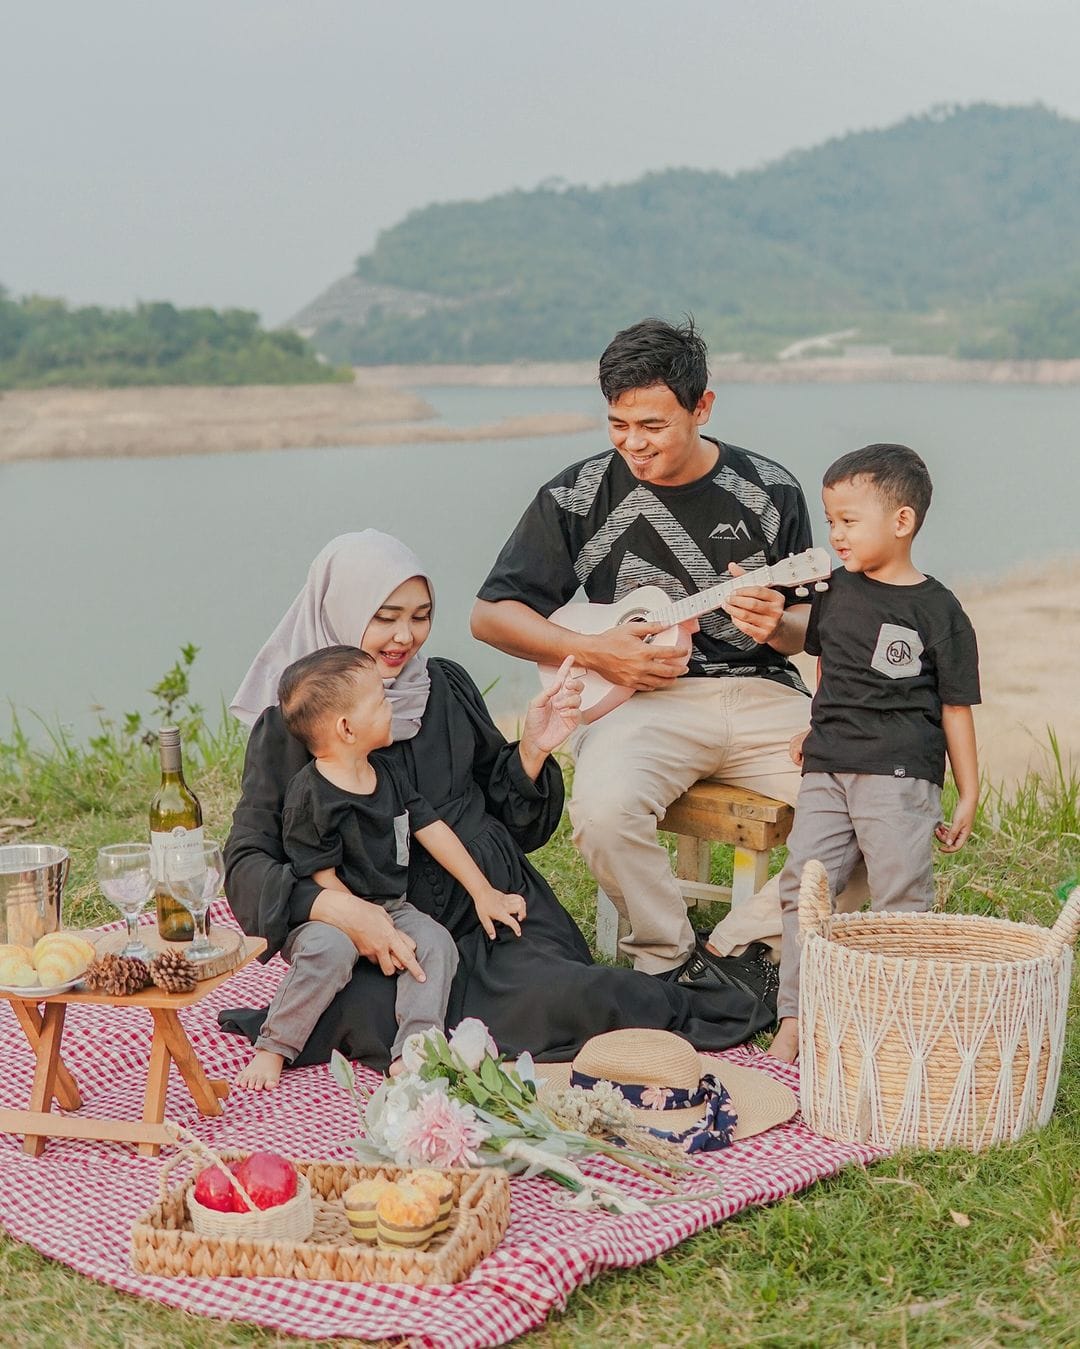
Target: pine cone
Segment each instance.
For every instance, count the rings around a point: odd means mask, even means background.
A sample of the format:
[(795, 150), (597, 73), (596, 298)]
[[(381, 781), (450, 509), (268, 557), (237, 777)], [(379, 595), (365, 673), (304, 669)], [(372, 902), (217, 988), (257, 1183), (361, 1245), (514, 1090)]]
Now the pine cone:
[(170, 993), (187, 993), (194, 989), (197, 981), (196, 972), (192, 963), (183, 953), (170, 950), (164, 950), (154, 957), (149, 963), (149, 977), (156, 986)]
[(140, 991), (150, 983), (150, 975), (146, 963), (136, 958), (108, 954), (89, 965), (84, 976), (87, 986), (94, 991), (103, 992), (115, 997), (126, 996)]

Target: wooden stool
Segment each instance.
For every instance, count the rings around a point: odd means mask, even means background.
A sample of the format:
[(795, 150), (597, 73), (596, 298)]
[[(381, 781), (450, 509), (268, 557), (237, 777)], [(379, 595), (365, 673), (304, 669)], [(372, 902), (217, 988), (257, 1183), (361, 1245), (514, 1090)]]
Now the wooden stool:
[[(734, 905), (753, 896), (768, 879), (769, 850), (786, 842), (794, 817), (793, 807), (755, 792), (703, 779), (672, 803), (660, 827), (677, 835), (676, 875), (687, 906), (722, 900)], [(631, 928), (602, 890), (597, 890), (596, 942), (599, 952), (613, 959), (618, 955), (620, 941)], [(709, 883), (712, 842), (734, 845), (733, 884), (729, 887)]]

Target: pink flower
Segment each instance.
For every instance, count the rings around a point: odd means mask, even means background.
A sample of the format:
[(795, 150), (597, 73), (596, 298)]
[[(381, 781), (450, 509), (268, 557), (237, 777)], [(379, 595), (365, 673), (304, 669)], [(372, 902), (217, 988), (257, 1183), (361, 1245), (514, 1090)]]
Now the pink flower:
[(670, 1089), (655, 1086), (647, 1087), (642, 1093), (641, 1098), (643, 1107), (654, 1110), (663, 1110), (670, 1096)]
[(399, 1163), (443, 1168), (477, 1164), (476, 1148), (490, 1136), (477, 1119), (471, 1107), (450, 1099), (439, 1090), (425, 1093), (403, 1123), (399, 1138)]

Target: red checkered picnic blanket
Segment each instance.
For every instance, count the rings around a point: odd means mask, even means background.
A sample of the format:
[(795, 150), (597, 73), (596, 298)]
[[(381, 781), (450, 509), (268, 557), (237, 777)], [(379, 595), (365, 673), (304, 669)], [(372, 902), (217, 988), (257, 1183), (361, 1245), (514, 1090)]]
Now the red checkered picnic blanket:
[[(136, 1274), (129, 1266), (130, 1228), (156, 1200), (160, 1160), (138, 1157), (131, 1146), (56, 1138), (36, 1160), (21, 1152), (21, 1139), (0, 1133), (0, 1223), (9, 1235), (83, 1274), (120, 1290), (206, 1316), (254, 1323), (305, 1338), (404, 1339), (409, 1345), (459, 1349), (502, 1344), (541, 1324), (552, 1310), (562, 1309), (573, 1291), (605, 1269), (630, 1267), (656, 1257), (692, 1234), (743, 1210), (796, 1192), (854, 1162), (869, 1163), (883, 1154), (872, 1148), (839, 1144), (817, 1137), (799, 1120), (695, 1160), (705, 1179), (723, 1184), (719, 1198), (660, 1207), (631, 1217), (566, 1209), (567, 1192), (546, 1179), (512, 1180), (511, 1222), (503, 1243), (459, 1285), (423, 1287), (254, 1279), (166, 1278)], [(277, 1092), (232, 1092), (220, 1117), (203, 1119), (174, 1069), (165, 1114), (218, 1148), (269, 1148), (300, 1158), (348, 1159), (358, 1120), (349, 1101), (322, 1066), (286, 1072)], [(90, 1112), (98, 1117), (140, 1118), (153, 1023), (144, 1010), (78, 1005), (68, 1009), (63, 1051)], [(250, 1055), (246, 1041), (219, 1031), (215, 1016), (222, 1007), (268, 1003), (285, 966), (277, 961), (249, 967), (181, 1016), (196, 1052), (211, 1077), (232, 1079)], [(16, 1109), (27, 1105), (33, 1073), (33, 1056), (6, 1000), (0, 1003), (0, 1106)], [(644, 1198), (659, 1194), (648, 1182), (605, 1158), (587, 1161), (583, 1167)], [(744, 1047), (719, 1057), (718, 1078), (724, 1057), (762, 1069), (795, 1088), (797, 1071)], [(223, 902), (214, 909), (215, 922), (232, 922)]]

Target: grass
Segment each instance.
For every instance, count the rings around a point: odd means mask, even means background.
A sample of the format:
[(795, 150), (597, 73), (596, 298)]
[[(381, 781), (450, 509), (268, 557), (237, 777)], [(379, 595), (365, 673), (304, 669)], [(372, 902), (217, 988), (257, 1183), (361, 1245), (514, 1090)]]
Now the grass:
[[(965, 1152), (899, 1155), (866, 1171), (852, 1168), (798, 1196), (711, 1228), (649, 1265), (604, 1275), (572, 1297), (566, 1310), (526, 1339), (532, 1349), (593, 1345), (918, 1346), (1075, 1346), (1080, 1342), (1080, 975), (1075, 984), (1057, 1112), (1047, 1129), (975, 1157)], [(62, 840), (73, 852), (66, 918), (83, 926), (114, 916), (97, 896), (92, 863), (98, 845), (142, 835), (157, 774), (152, 754), (132, 736), (107, 726), (93, 748), (74, 746), (57, 731), (37, 750), (17, 728), (0, 748), (0, 837)], [(1080, 782), (1053, 745), (1057, 772), (1008, 790), (986, 790), (971, 841), (961, 853), (938, 859), (938, 899), (943, 908), (1050, 924), (1059, 908), (1054, 892), (1080, 861)], [(54, 1346), (264, 1346), (302, 1343), (258, 1329), (197, 1318), (112, 1292), (6, 1238), (0, 1238), (0, 1345), (50, 1349)], [(195, 736), (190, 777), (203, 803), (208, 833), (224, 837), (238, 786), (242, 749), (239, 738), (224, 731), (216, 737)], [(566, 821), (535, 860), (592, 939), (592, 886), (570, 840)], [(730, 857), (717, 849), (716, 880), (730, 867)]]

